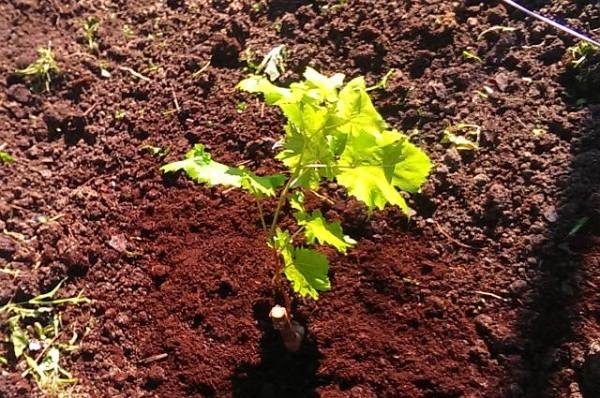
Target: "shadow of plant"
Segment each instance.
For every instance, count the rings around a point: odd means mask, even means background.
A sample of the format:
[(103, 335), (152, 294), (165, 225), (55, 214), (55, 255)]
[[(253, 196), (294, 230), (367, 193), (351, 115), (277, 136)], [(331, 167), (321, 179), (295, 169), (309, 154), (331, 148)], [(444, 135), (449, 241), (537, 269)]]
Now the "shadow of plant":
[(308, 335), (298, 353), (291, 353), (287, 352), (282, 343), (278, 332), (274, 330), (268, 316), (271, 305), (266, 301), (261, 301), (254, 306), (254, 317), (262, 331), (263, 335), (260, 342), (261, 359), (258, 364), (246, 363), (239, 365), (231, 378), (234, 397), (245, 398), (258, 397), (262, 398), (277, 397), (318, 397), (315, 389), (319, 384), (316, 374), (319, 367), (321, 356), (313, 339)]

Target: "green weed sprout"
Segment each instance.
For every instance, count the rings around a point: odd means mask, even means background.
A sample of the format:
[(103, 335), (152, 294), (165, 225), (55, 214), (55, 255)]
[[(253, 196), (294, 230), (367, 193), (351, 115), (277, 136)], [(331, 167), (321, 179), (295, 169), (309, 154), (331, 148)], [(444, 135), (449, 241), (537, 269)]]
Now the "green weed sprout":
[(73, 331), (71, 337), (66, 339), (60, 314), (57, 310), (57, 306), (64, 305), (78, 305), (92, 302), (81, 294), (66, 298), (54, 298), (65, 280), (48, 292), (37, 296), (25, 302), (19, 303), (9, 303), (0, 308), (0, 314), (3, 320), (3, 329), (7, 332), (5, 340), (11, 348), (10, 355), (0, 355), (0, 365), (8, 365), (10, 356), (15, 362), (24, 361), (26, 369), (22, 374), (23, 377), (31, 377), (36, 383), (39, 389), (49, 396), (55, 397), (62, 396), (66, 388), (75, 384), (77, 380), (66, 370), (61, 365), (61, 356), (65, 353), (77, 350), (79, 337), (77, 333)]
[(12, 155), (8, 152), (4, 150), (6, 146), (6, 144), (0, 144), (0, 164), (5, 163), (10, 163), (14, 161), (14, 159)]
[[(290, 319), (290, 299), (282, 277), (288, 278), (294, 293), (317, 300), (320, 292), (331, 290), (328, 257), (314, 248), (319, 245), (329, 245), (344, 255), (358, 242), (344, 234), (340, 221), (328, 221), (319, 210), (306, 210), (304, 203), (305, 194), (313, 193), (322, 198), (317, 191), (323, 182), (335, 182), (346, 189), (349, 194), (365, 204), (369, 212), (391, 205), (399, 207), (407, 216), (412, 212), (406, 202), (404, 194), (418, 192), (428, 175), (432, 166), (429, 157), (410, 141), (407, 135), (389, 127), (372, 103), (363, 77), (358, 77), (344, 84), (345, 75), (339, 73), (329, 77), (307, 67), (303, 81), (290, 84), (289, 88), (276, 86), (263, 76), (252, 75), (239, 83), (237, 88), (246, 92), (262, 94), (266, 103), (280, 108), (287, 121), (283, 128), (285, 134), (277, 146), (283, 149), (275, 156), (287, 169), (285, 173), (260, 176), (245, 168), (228, 166), (213, 160), (202, 144), (197, 144), (179, 161), (165, 165), (161, 169), (165, 172), (183, 171), (195, 182), (212, 186), (218, 185), (243, 189), (256, 198), (258, 214), (267, 238), (267, 245), (277, 253), (274, 270), (274, 283), (283, 298), (283, 306), (276, 306), (270, 311), (275, 328), (279, 329), (287, 349), (294, 352), (301, 344), (303, 332), (301, 327)], [(297, 227), (293, 232), (278, 225), (282, 214), (288, 208), (296, 221)], [(276, 197), (275, 209), (269, 215), (265, 209), (264, 198)]]
[(18, 69), (14, 72), (19, 76), (31, 80), (29, 81), (35, 84), (43, 84), (46, 90), (49, 91), (51, 82), (54, 75), (60, 75), (61, 72), (57, 64), (52, 51), (50, 47), (46, 48), (41, 47), (37, 49), (38, 55), (38, 59), (23, 69)]
[(98, 50), (98, 44), (96, 41), (96, 36), (99, 29), (99, 20), (96, 16), (91, 16), (86, 19), (83, 24), (83, 29), (84, 39), (86, 40), (88, 47), (90, 51), (94, 52)]
[(575, 45), (568, 48), (567, 51), (571, 59), (570, 64), (573, 68), (577, 68), (585, 62), (587, 58), (597, 52), (599, 49), (598, 47), (588, 42), (584, 41), (581, 41)]

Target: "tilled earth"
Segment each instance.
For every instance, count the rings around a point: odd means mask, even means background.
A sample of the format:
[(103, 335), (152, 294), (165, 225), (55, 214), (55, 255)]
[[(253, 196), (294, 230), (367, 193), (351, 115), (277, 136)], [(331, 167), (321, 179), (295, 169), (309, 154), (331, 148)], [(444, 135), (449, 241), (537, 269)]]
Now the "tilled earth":
[[(24, 235), (0, 234), (0, 265), (21, 271), (18, 278), (0, 273), (0, 303), (33, 296), (69, 276), (64, 295), (83, 289), (93, 304), (65, 311), (63, 321), (92, 327), (79, 352), (70, 356), (67, 366), (80, 380), (75, 394), (93, 397), (552, 397), (600, 397), (600, 243), (595, 234), (600, 210), (600, 75), (593, 55), (578, 69), (569, 68), (572, 39), (495, 1), (281, 1), (135, 1), (9, 0), (0, 3), (0, 141), (17, 161), (0, 166), (0, 229)], [(278, 170), (271, 147), (282, 133), (282, 115), (233, 88), (246, 75), (248, 61), (259, 61), (275, 45), (286, 44), (289, 54), (281, 85), (298, 80), (307, 64), (329, 74), (363, 75), (374, 84), (390, 69), (395, 69), (386, 90), (374, 91), (374, 103), (392, 126), (411, 132), (437, 165), (422, 193), (410, 199), (417, 214), (409, 221), (393, 208), (371, 216), (333, 184), (322, 188), (333, 204), (324, 203), (321, 210), (360, 242), (346, 257), (330, 252), (332, 289), (316, 302), (295, 300), (295, 316), (310, 332), (299, 354), (287, 354), (267, 318), (274, 301), (271, 285), (272, 255), (266, 247), (252, 199), (240, 192), (199, 187), (181, 177), (160, 175), (159, 166), (180, 156), (195, 142), (206, 143), (217, 159), (265, 172)], [(600, 29), (600, 8), (592, 3), (558, 0), (521, 2), (587, 32)], [(33, 90), (12, 72), (36, 59), (36, 48), (51, 44), (63, 73), (46, 93)], [(479, 151), (460, 151), (440, 143), (445, 127), (466, 123), (480, 126)], [(10, 365), (2, 370), (0, 397), (39, 396), (35, 386)], [(100, 19), (97, 54), (90, 53), (82, 36), (82, 21), (91, 15)], [(144, 144), (170, 149), (165, 159), (151, 155)], [(585, 216), (588, 221), (580, 231), (569, 233)], [(477, 55), (481, 61), (462, 57), (465, 50)], [(134, 77), (130, 70), (141, 72), (148, 80)], [(55, 221), (41, 223), (40, 215)]]

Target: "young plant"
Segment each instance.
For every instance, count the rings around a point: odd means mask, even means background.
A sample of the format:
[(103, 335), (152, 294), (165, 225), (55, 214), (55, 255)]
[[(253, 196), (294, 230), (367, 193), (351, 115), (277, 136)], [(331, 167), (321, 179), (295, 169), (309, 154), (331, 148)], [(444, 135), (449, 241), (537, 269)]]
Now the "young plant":
[(38, 59), (23, 69), (17, 69), (15, 72), (17, 75), (29, 80), (32, 83), (36, 85), (43, 84), (46, 90), (49, 91), (52, 80), (55, 75), (60, 75), (61, 72), (57, 64), (52, 51), (50, 47), (46, 48), (41, 47), (37, 49), (38, 55)]
[(12, 155), (4, 150), (6, 146), (6, 144), (1, 144), (0, 147), (0, 164), (3, 163), (10, 163), (14, 161), (14, 159)]
[(78, 349), (78, 335), (74, 330), (71, 337), (67, 339), (64, 333), (60, 312), (57, 311), (57, 306), (69, 304), (74, 305), (89, 303), (89, 299), (80, 294), (74, 297), (62, 298), (54, 298), (63, 283), (63, 279), (57, 286), (47, 293), (41, 294), (23, 303), (10, 303), (0, 308), (0, 316), (3, 322), (3, 328), (6, 332), (5, 341), (10, 348), (10, 352), (5, 355), (0, 355), (0, 365), (7, 365), (12, 362), (16, 363), (21, 362), (26, 369), (22, 374), (23, 378), (30, 376), (47, 396), (63, 396), (66, 387), (76, 384), (77, 380), (66, 370), (61, 365), (61, 358), (64, 354)]
[(570, 66), (573, 68), (577, 68), (583, 64), (589, 57), (598, 52), (599, 48), (591, 43), (584, 41), (579, 41), (576, 45), (566, 48), (570, 58)]
[[(274, 85), (265, 76), (251, 75), (236, 86), (243, 91), (262, 94), (267, 104), (279, 107), (287, 121), (283, 128), (285, 133), (278, 145), (282, 150), (275, 156), (287, 170), (281, 174), (259, 176), (244, 168), (232, 167), (213, 160), (202, 144), (197, 144), (186, 154), (185, 159), (161, 167), (164, 172), (185, 171), (193, 181), (211, 186), (220, 185), (244, 189), (256, 198), (259, 216), (266, 235), (268, 246), (277, 253), (274, 269), (274, 282), (283, 300), (283, 307), (275, 306), (271, 313), (275, 327), (280, 330), (286, 346), (291, 351), (297, 350), (302, 340), (302, 328), (290, 319), (290, 300), (283, 278), (288, 278), (294, 293), (317, 300), (320, 292), (331, 290), (328, 274), (329, 262), (325, 255), (313, 248), (319, 245), (329, 245), (344, 255), (357, 242), (343, 233), (341, 222), (327, 220), (319, 210), (308, 211), (304, 205), (305, 193), (316, 192), (324, 181), (335, 182), (346, 189), (349, 194), (365, 204), (369, 212), (390, 205), (398, 206), (407, 216), (411, 214), (403, 193), (418, 192), (431, 170), (431, 162), (423, 151), (410, 142), (406, 135), (389, 127), (370, 100), (364, 78), (359, 76), (344, 85), (344, 75), (338, 74), (328, 77), (311, 68), (307, 68), (302, 82), (292, 83), (288, 89)], [(293, 232), (279, 226), (283, 212), (290, 209), (298, 227)], [(277, 197), (274, 211), (266, 213), (264, 198)]]
[(440, 143), (449, 144), (457, 150), (462, 151), (475, 151), (479, 150), (479, 142), (481, 130), (480, 126), (473, 124), (459, 123), (455, 125), (447, 127), (444, 131), (444, 135)]
[(84, 39), (85, 39), (89, 49), (92, 53), (98, 50), (98, 44), (96, 40), (96, 36), (99, 29), (99, 20), (95, 16), (91, 16), (86, 19), (83, 24), (83, 29)]

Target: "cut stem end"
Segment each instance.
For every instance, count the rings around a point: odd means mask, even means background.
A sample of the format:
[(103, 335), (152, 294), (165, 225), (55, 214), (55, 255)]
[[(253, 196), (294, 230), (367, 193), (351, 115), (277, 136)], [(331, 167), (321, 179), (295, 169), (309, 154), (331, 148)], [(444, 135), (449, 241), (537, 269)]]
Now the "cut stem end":
[(279, 331), (286, 349), (291, 352), (295, 352), (298, 351), (302, 343), (305, 333), (305, 329), (297, 322), (290, 320), (287, 311), (283, 306), (275, 305), (271, 310), (269, 315), (272, 321), (274, 328)]

